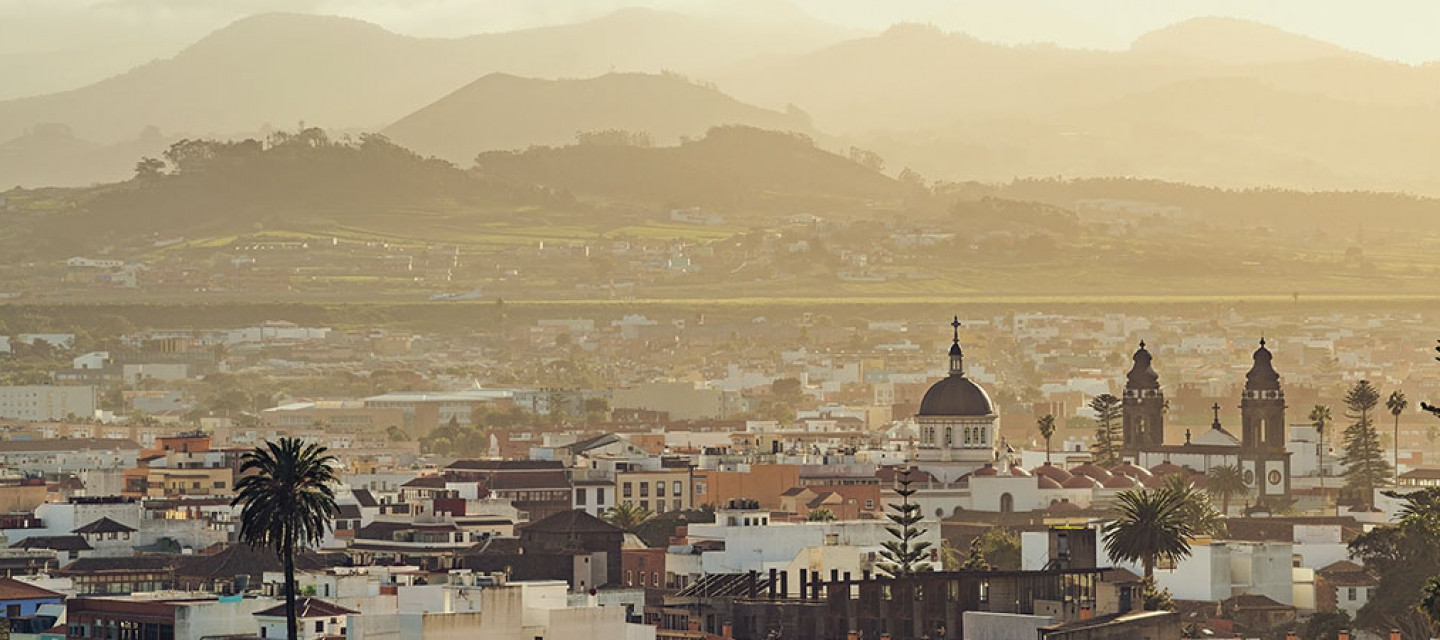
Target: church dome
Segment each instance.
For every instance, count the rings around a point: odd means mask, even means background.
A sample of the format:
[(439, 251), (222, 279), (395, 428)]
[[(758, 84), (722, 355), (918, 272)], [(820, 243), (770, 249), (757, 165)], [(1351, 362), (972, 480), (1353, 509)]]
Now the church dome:
[(1009, 468), (1010, 475), (1016, 477), (1031, 477), (1032, 474), (1019, 465), (1011, 465)]
[(1266, 347), (1266, 342), (1262, 337), (1259, 348), (1253, 353), (1253, 366), (1246, 375), (1246, 381), (1245, 390), (1250, 391), (1280, 391), (1280, 376), (1273, 366), (1273, 355)]
[(1150, 468), (1151, 473), (1158, 478), (1179, 473), (1187, 473), (1185, 468), (1172, 463), (1167, 460)]
[(1141, 341), (1138, 349), (1133, 356), (1134, 365), (1127, 375), (1126, 387), (1132, 389), (1159, 389), (1158, 375), (1154, 370), (1152, 364), (1153, 358), (1146, 348), (1145, 343)]
[(998, 476), (999, 474), (998, 470), (990, 463), (986, 463), (983, 467), (974, 471), (971, 475), (975, 477), (989, 477)]
[(935, 384), (924, 394), (917, 416), (947, 416), (976, 417), (993, 415), (994, 411), (992, 402), (985, 390), (961, 374), (952, 374)]
[(1088, 476), (1082, 475), (1075, 475), (1061, 485), (1067, 489), (1091, 489), (1101, 487), (1101, 483)]
[(1062, 489), (1062, 484), (1047, 476), (1038, 476), (1037, 485), (1039, 489)]
[(958, 342), (958, 328), (960, 324), (957, 317), (952, 324), (956, 331), (952, 345), (949, 350), (949, 375), (932, 386), (923, 397), (917, 416), (958, 417), (986, 417), (994, 415), (994, 406), (986, 391), (965, 376), (963, 365), (963, 352)]

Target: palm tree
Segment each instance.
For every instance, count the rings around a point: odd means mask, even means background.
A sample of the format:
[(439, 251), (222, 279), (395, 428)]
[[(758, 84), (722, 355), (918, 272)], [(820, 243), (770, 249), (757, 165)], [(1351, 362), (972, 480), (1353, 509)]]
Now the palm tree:
[(337, 483), (335, 457), (328, 454), (326, 447), (313, 443), (305, 443), (299, 438), (282, 438), (277, 442), (267, 442), (244, 455), (239, 471), (242, 476), (235, 484), (236, 495), (230, 506), (242, 505), (239, 539), (251, 545), (271, 548), (280, 555), (284, 563), (287, 630), (289, 640), (298, 639), (294, 563), (297, 546), (318, 544), (329, 529), (336, 506), (332, 485)]
[(1239, 467), (1231, 465), (1222, 465), (1210, 468), (1207, 474), (1208, 479), (1205, 490), (1220, 499), (1222, 503), (1222, 513), (1228, 516), (1230, 499), (1248, 494), (1248, 488), (1244, 481), (1243, 473)]
[(640, 526), (655, 516), (648, 508), (641, 507), (630, 501), (626, 501), (611, 508), (605, 515), (603, 519), (610, 524), (627, 532), (634, 533)]
[(1326, 428), (1332, 421), (1331, 409), (1327, 405), (1315, 404), (1308, 417), (1317, 432), (1317, 463), (1319, 467), (1320, 479), (1320, 485), (1322, 489), (1326, 470), (1324, 463), (1324, 454), (1326, 450)]
[(1037, 420), (1037, 428), (1045, 443), (1046, 451), (1046, 464), (1050, 463), (1051, 459), (1051, 439), (1055, 431), (1055, 419), (1053, 414), (1047, 414)]
[(1191, 556), (1189, 540), (1194, 534), (1184, 514), (1185, 506), (1183, 497), (1169, 485), (1154, 489), (1128, 490), (1118, 494), (1119, 517), (1105, 527), (1103, 538), (1106, 551), (1116, 561), (1141, 562), (1145, 578), (1153, 578), (1155, 565), (1160, 561), (1177, 562)]
[(1401, 414), (1408, 408), (1409, 404), (1404, 392), (1400, 390), (1395, 390), (1389, 397), (1386, 402), (1386, 407), (1392, 415), (1394, 419), (1393, 459), (1394, 473), (1393, 483), (1398, 486), (1398, 453), (1399, 449), (1398, 430), (1398, 422)]

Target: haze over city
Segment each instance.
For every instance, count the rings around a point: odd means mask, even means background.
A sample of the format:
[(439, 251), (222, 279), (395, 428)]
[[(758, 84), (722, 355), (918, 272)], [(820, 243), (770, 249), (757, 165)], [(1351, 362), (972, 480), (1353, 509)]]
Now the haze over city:
[(1440, 633), (1440, 342), (1440, 5), (1429, 1), (1240, 1), (496, 0), (0, 0), (0, 547), (0, 600), (10, 640), (444, 640), (480, 637), (654, 640), (1189, 639), (1420, 640)]

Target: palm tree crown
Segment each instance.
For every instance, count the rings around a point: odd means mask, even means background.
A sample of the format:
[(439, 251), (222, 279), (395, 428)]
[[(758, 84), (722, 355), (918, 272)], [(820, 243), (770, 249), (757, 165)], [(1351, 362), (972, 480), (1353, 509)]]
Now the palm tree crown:
[(1145, 577), (1153, 577), (1155, 564), (1160, 561), (1177, 562), (1191, 556), (1189, 540), (1196, 535), (1186, 515), (1186, 498), (1169, 483), (1159, 488), (1124, 491), (1118, 494), (1119, 517), (1104, 528), (1104, 543), (1107, 553), (1116, 561), (1142, 563)]
[(298, 546), (318, 544), (329, 529), (336, 507), (332, 485), (337, 482), (335, 471), (336, 460), (323, 446), (296, 438), (282, 438), (277, 442), (268, 442), (243, 455), (240, 470), (242, 476), (235, 484), (236, 495), (230, 506), (242, 505), (239, 539), (251, 545), (272, 548), (283, 558), (285, 569), (288, 638), (293, 640), (298, 637), (295, 613), (294, 556)]
[(1244, 480), (1243, 473), (1239, 467), (1232, 465), (1219, 465), (1208, 470), (1205, 490), (1212, 495), (1220, 499), (1222, 503), (1222, 513), (1228, 516), (1230, 500), (1236, 497), (1247, 495), (1249, 490)]

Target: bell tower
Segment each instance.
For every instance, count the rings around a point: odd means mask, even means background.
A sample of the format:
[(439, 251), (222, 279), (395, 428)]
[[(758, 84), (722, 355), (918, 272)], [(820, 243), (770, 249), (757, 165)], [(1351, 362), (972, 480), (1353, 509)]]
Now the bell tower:
[(1158, 375), (1152, 367), (1152, 357), (1142, 340), (1133, 356), (1134, 365), (1128, 373), (1122, 401), (1123, 448), (1131, 450), (1163, 444), (1164, 428), (1165, 398), (1158, 381)]
[(1242, 447), (1252, 450), (1263, 448), (1282, 450), (1286, 447), (1285, 399), (1278, 372), (1273, 367), (1273, 356), (1266, 346), (1266, 341), (1262, 337), (1259, 348), (1253, 353), (1253, 365), (1246, 377), (1246, 382), (1241, 402), (1242, 434)]

